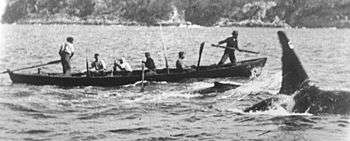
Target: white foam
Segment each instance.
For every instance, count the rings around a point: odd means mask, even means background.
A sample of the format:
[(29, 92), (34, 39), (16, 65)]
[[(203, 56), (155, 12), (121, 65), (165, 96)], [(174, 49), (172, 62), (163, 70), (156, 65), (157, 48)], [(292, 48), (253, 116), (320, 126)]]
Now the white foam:
[(241, 83), (233, 81), (221, 81), (218, 83), (222, 83), (236, 85), (244, 85), (244, 83)]
[(139, 102), (158, 102), (163, 101), (170, 98), (183, 98), (188, 99), (196, 97), (200, 97), (202, 95), (198, 94), (195, 94), (187, 93), (179, 91), (167, 91), (169, 92), (164, 92), (160, 94), (144, 94), (137, 98), (133, 99), (125, 99), (121, 101), (128, 103)]
[(203, 82), (195, 82), (191, 84), (190, 87), (191, 90), (197, 90), (207, 88), (212, 87), (215, 85), (213, 83)]
[(264, 91), (264, 92), (268, 92), (274, 94), (276, 94), (278, 91), (281, 85), (281, 76), (282, 76), (281, 72), (280, 72), (270, 76), (266, 76), (265, 74), (258, 78), (257, 80), (251, 81), (240, 87), (235, 90), (239, 91), (241, 93), (248, 93), (246, 94), (252, 93), (256, 93)]
[[(141, 85), (142, 83), (142, 81), (138, 81), (133, 84), (129, 84), (121, 86), (123, 87), (134, 87), (138, 85)], [(167, 82), (163, 81), (159, 81), (161, 82), (153, 82), (151, 83), (163, 84), (167, 84)], [(144, 80), (144, 83), (149, 83), (149, 81)]]
[(255, 115), (264, 115), (281, 116), (297, 115), (312, 116), (312, 114), (308, 113), (294, 113), (289, 111), (285, 109), (279, 105), (274, 105), (271, 109), (264, 111), (249, 112), (246, 114)]
[(226, 109), (226, 111), (237, 113), (245, 114), (245, 113), (242, 109), (232, 108), (228, 108), (230, 109)]

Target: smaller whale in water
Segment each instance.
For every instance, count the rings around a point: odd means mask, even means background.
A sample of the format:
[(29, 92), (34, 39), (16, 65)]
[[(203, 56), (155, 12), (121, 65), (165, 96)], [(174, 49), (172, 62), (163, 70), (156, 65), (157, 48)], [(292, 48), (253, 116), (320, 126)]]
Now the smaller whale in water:
[[(282, 49), (282, 84), (280, 89), (279, 94), (290, 95), (293, 102), (283, 103), (288, 105), (282, 105), (282, 107), (291, 107), (286, 109), (292, 111), (290, 112), (303, 113), (320, 114), (324, 113), (331, 114), (350, 114), (350, 92), (346, 91), (328, 91), (322, 90), (315, 86), (310, 84), (309, 78), (307, 74), (292, 47), (289, 40), (283, 31), (278, 31), (278, 35)], [(276, 96), (262, 101), (252, 106), (245, 109), (244, 112), (261, 111), (268, 110), (273, 107), (273, 104), (278, 103), (283, 99), (281, 95)]]
[(214, 82), (214, 86), (212, 87), (207, 88), (195, 91), (195, 93), (205, 94), (212, 93), (220, 93), (233, 89), (238, 88), (240, 85), (226, 83)]
[(202, 95), (201, 97), (215, 97), (218, 93), (222, 93), (226, 91), (238, 88), (238, 87), (242, 85), (230, 84), (226, 83), (214, 82), (214, 86), (212, 87), (207, 88), (199, 90), (194, 91), (191, 93), (198, 93)]

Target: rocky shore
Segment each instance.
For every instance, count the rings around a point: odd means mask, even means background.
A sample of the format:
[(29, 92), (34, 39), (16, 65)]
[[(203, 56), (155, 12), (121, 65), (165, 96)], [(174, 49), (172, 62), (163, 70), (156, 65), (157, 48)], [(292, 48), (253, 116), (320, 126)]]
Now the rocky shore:
[(211, 26), (225, 27), (232, 26), (259, 27), (295, 27), (318, 28), (327, 27), (346, 28), (350, 28), (350, 0), (336, 0), (332, 1), (324, 0), (312, 0), (308, 1), (300, 0), (252, 0), (248, 1), (240, 0), (234, 0), (230, 1), (224, 0), (151, 0), (147, 1), (139, 0), (134, 1), (126, 0), (113, 0), (111, 1), (97, 0), (18, 0), (8, 0), (5, 12), (2, 16), (2, 23), (13, 24), (75, 24), (98, 25), (113, 25), (136, 26), (159, 26), (160, 24), (164, 26), (184, 26), (188, 25)]

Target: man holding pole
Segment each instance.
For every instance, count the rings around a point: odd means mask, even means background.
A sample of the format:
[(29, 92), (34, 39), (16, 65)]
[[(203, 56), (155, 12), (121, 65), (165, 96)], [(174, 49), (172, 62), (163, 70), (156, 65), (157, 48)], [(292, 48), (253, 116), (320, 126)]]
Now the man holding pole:
[(74, 50), (73, 41), (74, 41), (73, 37), (68, 37), (67, 36), (66, 41), (63, 45), (61, 45), (59, 52), (60, 58), (61, 56), (61, 61), (63, 69), (63, 74), (69, 76), (71, 72), (71, 59), (74, 54)]
[(217, 64), (221, 65), (224, 64), (228, 57), (229, 57), (229, 58), (231, 62), (231, 63), (235, 64), (236, 63), (235, 50), (241, 51), (240, 50), (238, 47), (238, 43), (237, 39), (238, 35), (238, 31), (233, 30), (235, 31), (232, 32), (232, 36), (225, 39), (226, 40), (220, 41), (219, 40), (218, 45), (226, 43), (226, 48), (224, 53), (219, 63)]

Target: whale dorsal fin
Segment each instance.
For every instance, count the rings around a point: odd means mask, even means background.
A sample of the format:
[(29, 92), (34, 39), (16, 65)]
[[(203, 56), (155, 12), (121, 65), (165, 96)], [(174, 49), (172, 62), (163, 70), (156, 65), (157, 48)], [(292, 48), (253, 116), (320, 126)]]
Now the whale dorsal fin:
[(278, 34), (280, 42), (282, 49), (282, 83), (281, 88), (279, 92), (281, 94), (285, 94), (290, 95), (292, 94), (301, 87), (304, 82), (307, 82), (308, 78), (309, 78), (302, 65), (300, 61), (294, 51), (290, 41), (287, 37), (285, 33), (282, 31), (278, 31)]

